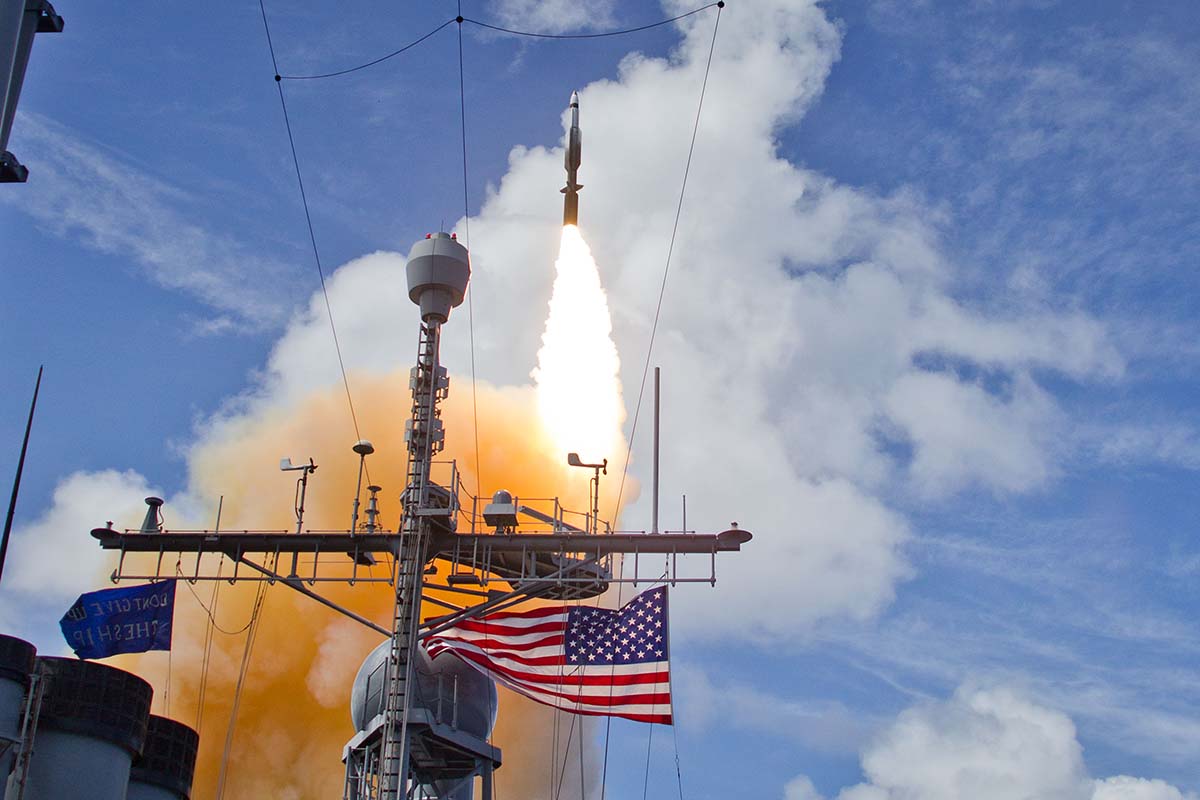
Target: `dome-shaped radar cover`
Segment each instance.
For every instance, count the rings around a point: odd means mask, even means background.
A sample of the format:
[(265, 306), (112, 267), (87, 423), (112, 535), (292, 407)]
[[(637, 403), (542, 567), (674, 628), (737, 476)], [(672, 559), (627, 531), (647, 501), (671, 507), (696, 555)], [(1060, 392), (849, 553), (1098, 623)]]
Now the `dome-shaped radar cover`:
[(450, 234), (439, 232), (417, 242), (410, 251), (406, 268), (406, 273), (410, 299), (421, 308), (422, 320), (444, 322), (448, 319), (451, 308), (459, 306), (464, 298), (470, 275), (469, 257), (466, 249)]

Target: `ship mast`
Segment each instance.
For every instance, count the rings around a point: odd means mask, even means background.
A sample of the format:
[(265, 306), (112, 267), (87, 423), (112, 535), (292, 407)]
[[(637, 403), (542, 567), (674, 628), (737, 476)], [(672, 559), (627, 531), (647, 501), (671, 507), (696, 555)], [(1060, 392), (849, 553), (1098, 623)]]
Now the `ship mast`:
[(413, 681), (413, 654), (417, 644), (424, 574), (434, 520), (447, 512), (449, 503), (436, 503), (432, 492), (431, 467), (434, 456), (444, 448), (444, 432), (440, 416), (439, 401), (448, 395), (449, 376), (439, 360), (441, 325), (448, 320), (450, 309), (462, 302), (470, 276), (467, 250), (448, 234), (439, 232), (416, 244), (406, 266), (410, 298), (422, 309), (417, 363), (411, 372), (412, 408), (406, 431), (408, 461), (395, 589), (395, 609), (387, 676), (380, 799), (387, 800), (399, 798), (409, 770), (408, 725), (409, 689)]
[[(447, 709), (430, 709), (415, 703), (420, 686), (416, 670), (420, 640), (468, 619), (534, 598), (565, 600), (597, 597), (615, 583), (716, 583), (716, 553), (738, 551), (752, 536), (735, 525), (718, 534), (616, 532), (598, 519), (598, 505), (580, 514), (582, 526), (570, 523), (558, 499), (518, 499), (501, 490), (487, 505), (464, 490), (455, 462), (434, 461), (445, 445), (439, 403), (447, 396), (449, 380), (438, 356), (442, 327), (464, 298), (470, 274), (469, 254), (452, 234), (435, 233), (414, 244), (406, 267), (410, 299), (421, 308), (417, 364), (410, 372), (411, 414), (406, 426), (407, 472), (398, 531), (381, 530), (375, 525), (374, 485), (368, 526), (346, 531), (307, 531), (299, 519), (296, 531), (230, 531), (113, 530), (110, 524), (92, 531), (102, 548), (120, 552), (112, 580), (166, 580), (177, 576), (170, 566), (185, 554), (195, 554), (195, 562), (182, 574), (187, 581), (277, 581), (389, 637), (388, 655), (374, 699), (379, 710), (344, 747), (345, 777), (342, 800), (396, 800), (416, 796), (458, 800), (460, 791), (439, 789), (475, 776), (481, 778), (484, 800), (492, 800), (491, 779), (502, 754), (483, 737), (468, 734), (457, 725), (457, 700)], [(321, 596), (309, 587), (327, 582), (391, 584), (396, 596), (390, 631)], [(394, 559), (394, 571), (386, 579), (362, 573), (359, 567), (386, 553)], [(427, 587), (481, 599), (463, 609), (424, 595)], [(422, 603), (426, 601), (452, 609), (452, 613), (421, 622)], [(449, 572), (443, 584), (428, 583), (434, 558), (448, 562)], [(220, 554), (234, 562), (233, 575), (213, 569), (203, 556)], [(125, 562), (130, 553), (158, 554), (152, 569), (141, 569), (148, 561)], [(627, 553), (633, 556), (619, 576), (614, 576), (613, 559)], [(291, 556), (292, 572), (282, 576), (273, 566), (283, 556)], [(687, 556), (704, 557), (708, 570), (694, 571)], [(654, 560), (653, 575), (646, 568), (645, 555), (664, 556)], [(297, 575), (301, 555), (308, 566)]]

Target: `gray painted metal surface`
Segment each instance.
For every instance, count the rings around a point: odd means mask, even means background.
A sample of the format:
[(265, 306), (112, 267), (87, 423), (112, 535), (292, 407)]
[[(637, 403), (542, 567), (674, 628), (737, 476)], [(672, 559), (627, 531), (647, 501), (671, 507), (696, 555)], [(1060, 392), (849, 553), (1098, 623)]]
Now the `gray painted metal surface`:
[[(483, 739), (487, 738), (494, 724), (498, 700), (495, 683), (448, 652), (431, 661), (423, 649), (419, 649), (414, 663), (417, 679), (411, 707), (429, 710), (436, 720)], [(384, 679), (390, 642), (383, 642), (366, 657), (355, 678), (351, 693), (351, 720), (357, 730), (364, 730), (371, 719), (383, 711)]]
[(466, 249), (447, 233), (438, 232), (414, 244), (409, 254), (406, 271), (410, 299), (420, 307), (422, 320), (443, 323), (448, 319), (451, 308), (456, 307), (462, 303), (470, 276), (469, 256)]
[(125, 747), (91, 736), (49, 728), (43, 725), (36, 733), (36, 748), (30, 764), (24, 800), (126, 800), (132, 755)]

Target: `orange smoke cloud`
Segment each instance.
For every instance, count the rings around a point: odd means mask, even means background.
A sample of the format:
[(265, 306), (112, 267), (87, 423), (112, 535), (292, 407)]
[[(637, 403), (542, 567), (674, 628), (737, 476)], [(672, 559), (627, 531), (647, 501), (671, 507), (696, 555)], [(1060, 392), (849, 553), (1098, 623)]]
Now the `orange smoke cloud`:
[[(522, 498), (559, 497), (568, 509), (588, 509), (590, 472), (566, 466), (566, 450), (577, 450), (587, 458), (609, 457), (610, 472), (622, 470), (625, 450), (620, 431), (623, 415), (607, 306), (587, 247), (574, 229), (567, 230), (537, 376), (538, 388), (478, 386), (478, 453), (476, 447), (470, 378), (453, 378), (450, 397), (442, 404), (447, 447), (438, 460), (455, 461), (467, 490), (488, 497), (501, 487)], [(343, 778), (340, 751), (354, 733), (349, 716), (349, 693), (355, 672), (380, 635), (279, 584), (267, 590), (226, 769), (225, 797), (300, 800), (341, 796)], [(350, 448), (356, 439), (340, 387), (317, 392), (290, 407), (267, 407), (215, 423), (190, 455), (190, 497), (213, 504), (224, 495), (223, 529), (294, 529), (293, 504), (296, 474), (278, 471), (278, 458), (314, 459), (320, 468), (308, 481), (305, 529), (346, 529), (350, 523), (359, 460)], [(169, 673), (169, 716), (202, 728), (194, 797), (215, 797), (246, 634), (214, 633), (203, 709), (199, 706), (207, 618), (199, 601), (209, 604), (213, 584), (198, 581), (190, 590), (182, 581), (178, 589), (173, 652), (124, 657), (117, 664), (143, 675), (156, 686), (157, 713), (166, 713)], [(495, 774), (499, 796), (533, 798), (549, 795), (552, 772), (567, 766), (560, 798), (579, 795), (579, 722), (569, 758), (563, 758), (571, 717), (502, 691), (495, 743), (505, 750), (505, 766)], [(376, 453), (367, 460), (371, 481), (381, 486), (382, 525), (392, 530), (398, 526), (406, 463), (404, 429), (411, 405), (407, 369), (387, 376), (351, 376), (361, 433), (375, 443)], [(338, 583), (316, 584), (317, 592), (388, 628), (395, 600), (389, 585), (360, 583), (352, 587)], [(249, 621), (256, 585), (221, 583), (215, 617), (220, 628), (236, 632)], [(593, 742), (585, 746), (585, 777), (594, 771)], [(195, 569), (195, 557), (184, 556), (178, 565), (184, 577)], [(329, 553), (322, 562), (350, 564), (345, 557)], [(211, 574), (217, 560), (206, 556), (205, 571)], [(445, 612), (427, 603), (426, 617)], [(373, 573), (382, 578), (387, 570), (380, 564)], [(300, 576), (312, 562), (301, 559)]]

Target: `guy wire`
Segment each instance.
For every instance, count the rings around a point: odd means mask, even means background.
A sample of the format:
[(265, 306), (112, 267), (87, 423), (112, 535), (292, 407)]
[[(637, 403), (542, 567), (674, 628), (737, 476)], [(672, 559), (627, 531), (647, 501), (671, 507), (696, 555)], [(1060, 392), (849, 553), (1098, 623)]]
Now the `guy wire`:
[[(263, 0), (259, 0), (260, 9), (286, 129), (293, 163), (297, 179), (310, 241), (331, 331), (333, 341), (356, 438), (362, 440), (335, 322), (327, 289), (324, 272), (315, 238), (315, 233), (307, 198), (282, 84), (282, 78), (280, 74)], [(369, 470), (364, 464), (367, 480), (371, 481)]]

